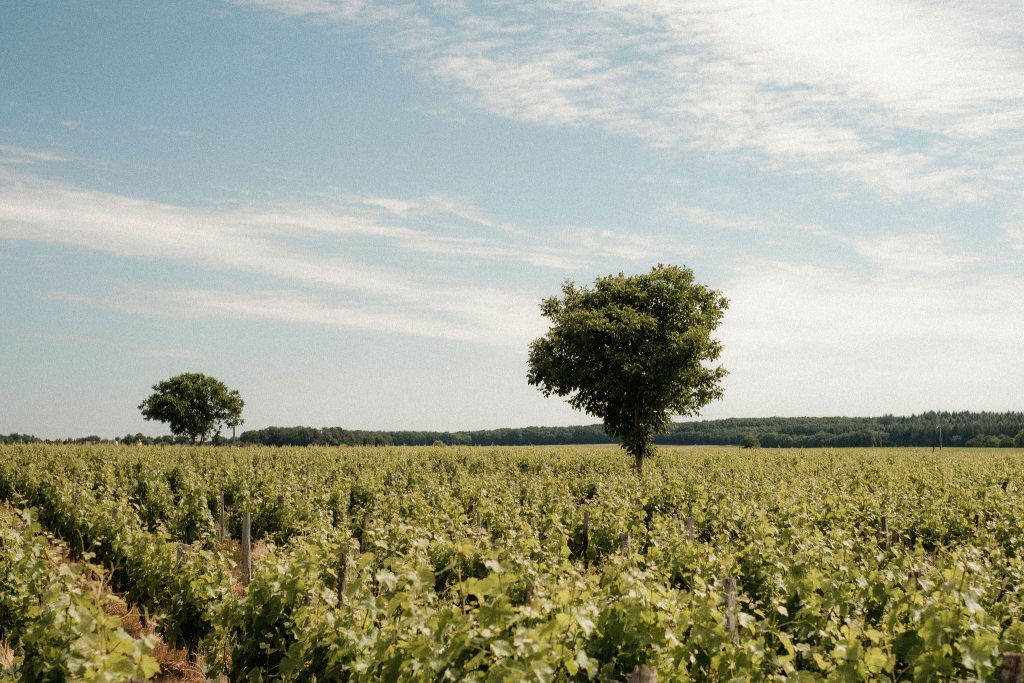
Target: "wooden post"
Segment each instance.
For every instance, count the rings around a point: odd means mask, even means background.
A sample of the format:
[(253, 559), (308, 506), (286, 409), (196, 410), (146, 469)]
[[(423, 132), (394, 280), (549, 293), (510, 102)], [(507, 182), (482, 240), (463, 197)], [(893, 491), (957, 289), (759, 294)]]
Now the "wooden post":
[(176, 562), (178, 566), (182, 565), (185, 559), (185, 544), (181, 543), (178, 543), (176, 549)]
[(219, 495), (219, 522), (218, 535), (220, 541), (225, 541), (227, 538), (226, 517), (225, 498), (223, 491)]
[(251, 580), (251, 573), (252, 569), (251, 562), (251, 512), (244, 512), (242, 517), (241, 540), (241, 569), (243, 586), (248, 586)]
[(657, 683), (657, 670), (647, 665), (639, 665), (633, 670), (628, 679), (628, 683)]
[(695, 542), (695, 522), (693, 516), (688, 516), (686, 522), (687, 533), (690, 543)]
[(588, 556), (589, 546), (589, 528), (590, 514), (589, 510), (584, 510), (583, 515), (582, 544), (583, 564), (585, 570), (589, 568), (589, 560)]
[(620, 545), (623, 552), (628, 553), (630, 549), (630, 535), (627, 531), (619, 536)]
[(1024, 683), (1024, 654), (1018, 653), (1004, 653), (1001, 665), (996, 677), (997, 683)]
[(284, 495), (282, 494), (278, 494), (276, 500), (278, 509), (279, 508), (284, 508), (285, 500)]
[(724, 585), (726, 613), (725, 617), (726, 627), (729, 632), (734, 645), (738, 645), (739, 641), (738, 632), (738, 625), (736, 609), (737, 591), (736, 578), (730, 577), (725, 579)]
[(368, 541), (367, 534), (368, 530), (370, 513), (368, 508), (364, 510), (361, 528), (359, 534), (359, 553), (365, 553), (368, 549)]
[(534, 586), (533, 582), (527, 582), (524, 592), (524, 604), (528, 605), (532, 602), (534, 595)]
[(890, 535), (889, 528), (889, 524), (887, 516), (881, 516), (880, 527), (881, 534), (880, 545), (883, 550), (887, 550), (889, 546)]
[(339, 559), (337, 587), (338, 597), (338, 606), (342, 606), (343, 597), (347, 587), (347, 570), (348, 558), (347, 541), (343, 541)]

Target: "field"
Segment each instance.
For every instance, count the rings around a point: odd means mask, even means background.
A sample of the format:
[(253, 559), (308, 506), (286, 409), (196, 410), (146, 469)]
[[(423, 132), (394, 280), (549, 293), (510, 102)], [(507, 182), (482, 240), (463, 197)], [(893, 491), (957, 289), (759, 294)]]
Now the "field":
[[(118, 680), (158, 676), (159, 650), (180, 652), (195, 667), (233, 680), (624, 681), (639, 664), (654, 667), (660, 680), (907, 680), (992, 679), (1004, 653), (1024, 650), (1021, 586), (1024, 582), (1024, 464), (1019, 450), (926, 449), (762, 450), (663, 448), (638, 480), (616, 448), (216, 448), (30, 445), (0, 447), (0, 540), (0, 638), (4, 640), (3, 675), (33, 680)], [(253, 543), (252, 582), (244, 585), (239, 545), (244, 513), (249, 513)], [(117, 620), (126, 611), (147, 627), (133, 632)], [(220, 539), (220, 501), (223, 494), (227, 537)], [(104, 604), (112, 599), (124, 606), (120, 613)]]

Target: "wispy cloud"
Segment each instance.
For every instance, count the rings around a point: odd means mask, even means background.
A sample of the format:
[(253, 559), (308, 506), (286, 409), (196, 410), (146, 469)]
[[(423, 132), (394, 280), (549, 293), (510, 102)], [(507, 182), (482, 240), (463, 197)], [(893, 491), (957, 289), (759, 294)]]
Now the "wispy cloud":
[(152, 133), (174, 137), (185, 138), (199, 139), (203, 137), (202, 133), (188, 129), (160, 126), (148, 124), (135, 125), (135, 129), (141, 132)]
[[(522, 334), (524, 320), (537, 320), (534, 303), (522, 301), (518, 293), (449, 278), (417, 275), (393, 268), (290, 247), (278, 237), (319, 232), (336, 237), (379, 236), (398, 246), (422, 251), (461, 248), (463, 254), (500, 257), (499, 249), (451, 239), (439, 239), (410, 229), (366, 223), (358, 217), (296, 209), (264, 211), (204, 211), (40, 182), (32, 184), (0, 186), (0, 237), (78, 246), (131, 258), (170, 260), (216, 269), (257, 274), (286, 283), (336, 292), (349, 298), (348, 307), (333, 312), (319, 305), (323, 317), (339, 320), (346, 316), (358, 327), (366, 320), (384, 321), (383, 309), (408, 321), (403, 330), (431, 336), (463, 338), (467, 329), (476, 340), (501, 343)], [(310, 317), (318, 306), (308, 294), (305, 302), (291, 301), (292, 309)], [(197, 299), (205, 310), (213, 310), (208, 293)], [(226, 301), (234, 301), (231, 310), (240, 310), (238, 301), (225, 292)], [(362, 317), (355, 315), (355, 308), (365, 312)]]
[[(696, 0), (684, 3), (605, 0), (585, 7), (573, 2), (514, 2), (468, 6), (461, 3), (414, 2), (397, 6), (367, 2), (315, 0), (259, 0), (253, 4), (291, 16), (300, 15), (373, 29), (382, 47), (402, 57), (427, 81), (451, 89), (466, 105), (506, 117), (548, 125), (596, 127), (659, 147), (699, 148), (786, 173), (823, 173), (870, 188), (893, 201), (914, 195), (942, 202), (973, 202), (1000, 193), (1020, 194), (1024, 162), (1024, 54), (1014, 27), (1020, 24), (1020, 8), (952, 2), (876, 0), (839, 5), (791, 0)], [(1000, 178), (990, 174), (994, 164), (1009, 159)]]
[(744, 391), (730, 400), (732, 414), (876, 414), (883, 411), (904, 412), (940, 407), (955, 409), (1000, 409), (1013, 404), (1024, 376), (1015, 358), (1024, 327), (1024, 284), (1016, 277), (955, 272), (925, 279), (885, 270), (862, 276), (842, 267), (828, 268), (784, 262), (749, 260), (739, 265), (723, 287), (732, 302), (722, 330), (725, 364), (732, 372), (728, 381)]
[[(319, 205), (296, 204), (232, 209), (198, 209), (79, 188), (22, 174), (0, 184), (0, 238), (75, 246), (133, 259), (174, 261), (208, 269), (256, 274), (274, 283), (265, 292), (166, 291), (116, 297), (108, 302), (62, 294), (67, 301), (165, 313), (257, 317), (397, 332), (520, 347), (544, 327), (535, 303), (539, 293), (496, 287), (485, 277), (459, 280), (445, 273), (448, 261), (518, 263), (529, 267), (573, 272), (600, 262), (621, 264), (685, 253), (687, 248), (676, 241), (595, 228), (565, 228), (539, 240), (518, 228), (492, 219), (477, 208), (447, 197), (399, 198), (345, 194)], [(441, 261), (416, 272), (387, 265), (400, 252), (423, 254)], [(369, 241), (380, 246), (360, 256), (345, 247)]]
[[(489, 302), (505, 306), (513, 320), (498, 321), (498, 316), (480, 316), (476, 325), (466, 325), (437, 316), (433, 310), (416, 311), (387, 301), (372, 303), (354, 301), (344, 306), (331, 303), (327, 297), (297, 290), (217, 290), (201, 289), (165, 290), (140, 288), (115, 296), (97, 296), (55, 291), (44, 293), (47, 299), (141, 315), (152, 315), (188, 319), (203, 318), (264, 321), (303, 325), (314, 325), (389, 334), (402, 334), (521, 348), (537, 331), (536, 318), (510, 304), (509, 300)], [(480, 297), (467, 290), (466, 296), (478, 301)]]
[(910, 234), (908, 235), (885, 235), (869, 238), (861, 238), (849, 241), (858, 254), (882, 270), (893, 273), (948, 275), (960, 271), (978, 260), (974, 255), (956, 249), (938, 236), (929, 234)]
[(661, 209), (661, 214), (666, 217), (673, 218), (682, 218), (692, 225), (700, 227), (722, 230), (758, 232), (763, 232), (771, 229), (770, 224), (765, 220), (735, 213), (718, 211), (696, 206), (685, 206), (673, 201), (669, 201)]
[(81, 160), (77, 157), (65, 155), (46, 150), (39, 150), (7, 145), (0, 145), (0, 165), (7, 164), (61, 163)]
[[(155, 346), (141, 346), (84, 335), (64, 335), (44, 333), (32, 333), (31, 337), (40, 340), (65, 344), (94, 346), (113, 351), (126, 355), (142, 358), (161, 358), (191, 360), (198, 360), (203, 358), (202, 354), (193, 351)], [(44, 296), (50, 299), (61, 299), (61, 296), (49, 293)]]

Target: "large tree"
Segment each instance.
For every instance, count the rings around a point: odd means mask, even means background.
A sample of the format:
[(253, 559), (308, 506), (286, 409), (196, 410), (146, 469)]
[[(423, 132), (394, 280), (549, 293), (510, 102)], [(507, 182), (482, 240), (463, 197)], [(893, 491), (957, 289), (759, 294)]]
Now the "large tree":
[(653, 453), (653, 436), (667, 428), (673, 415), (692, 415), (709, 402), (722, 396), (721, 381), (727, 372), (721, 367), (709, 365), (719, 358), (722, 347), (711, 335), (720, 322), (729, 302), (720, 293), (696, 282), (691, 269), (660, 264), (647, 273), (635, 276), (613, 275), (597, 279), (592, 290), (567, 281), (562, 288), (562, 296), (544, 299), (540, 309), (552, 324), (546, 335), (530, 343), (528, 383), (539, 386), (545, 395), (568, 396), (570, 405), (603, 420), (604, 431), (633, 456), (637, 474), (642, 473), (643, 459)]
[(242, 423), (241, 413), (244, 403), (237, 390), (229, 390), (223, 382), (200, 373), (185, 373), (170, 378), (152, 386), (155, 392), (138, 406), (145, 419), (168, 423), (173, 434), (187, 437), (194, 443), (202, 444), (219, 434), (222, 427), (229, 426), (233, 429)]

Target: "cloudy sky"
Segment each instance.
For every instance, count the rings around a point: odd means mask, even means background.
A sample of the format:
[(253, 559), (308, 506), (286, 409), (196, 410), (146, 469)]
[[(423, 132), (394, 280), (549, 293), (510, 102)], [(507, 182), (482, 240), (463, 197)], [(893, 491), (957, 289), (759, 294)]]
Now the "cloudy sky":
[(585, 283), (610, 272), (643, 272), (658, 262), (686, 265), (732, 301), (719, 335), (725, 345), (725, 399), (704, 409), (702, 417), (907, 414), (930, 409), (1024, 409), (1024, 7), (1021, 3), (914, 0), (701, 0), (505, 2), (312, 0), (140, 3), (73, 1), (4, 3), (0, 15), (0, 429), (49, 436), (164, 432), (162, 425), (143, 422), (136, 407), (155, 382), (182, 371), (206, 371), (241, 391), (249, 427), (301, 424), (358, 428), (451, 429), (593, 422), (526, 384), (526, 345), (547, 328), (537, 306), (567, 279)]

